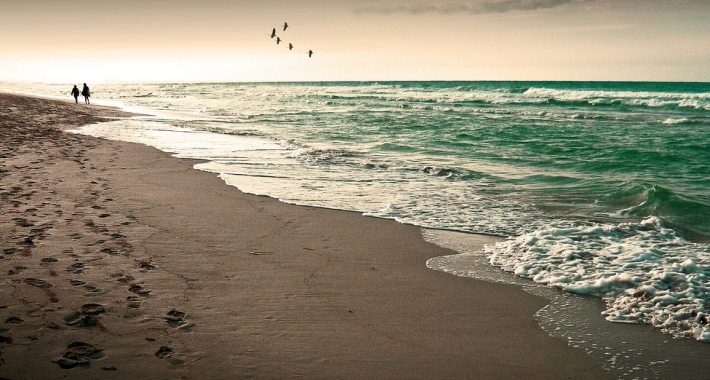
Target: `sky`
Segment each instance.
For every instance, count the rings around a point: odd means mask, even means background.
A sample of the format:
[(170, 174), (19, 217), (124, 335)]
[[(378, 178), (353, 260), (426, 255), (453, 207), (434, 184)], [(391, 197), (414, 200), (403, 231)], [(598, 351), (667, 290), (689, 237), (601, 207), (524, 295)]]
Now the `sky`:
[[(515, 80), (710, 81), (710, 0), (327, 0), (0, 0), (0, 81), (23, 81), (56, 83), (109, 82), (367, 81), (404, 80)], [(281, 44), (269, 36), (275, 27)], [(281, 29), (285, 21), (290, 25), (286, 32)]]

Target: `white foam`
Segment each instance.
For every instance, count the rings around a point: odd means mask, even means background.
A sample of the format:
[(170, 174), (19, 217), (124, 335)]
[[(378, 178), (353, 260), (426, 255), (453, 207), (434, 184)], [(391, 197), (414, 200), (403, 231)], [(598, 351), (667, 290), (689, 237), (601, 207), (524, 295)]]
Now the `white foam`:
[(689, 120), (686, 118), (668, 118), (661, 123), (663, 124), (669, 124), (667, 125), (679, 124), (687, 122)]
[(710, 249), (706, 246), (690, 243), (670, 229), (663, 227), (658, 219), (650, 218), (638, 223), (607, 224), (557, 223), (485, 248), (491, 264), (525, 278), (577, 294), (602, 297), (608, 306), (604, 313), (609, 322), (648, 323), (678, 337), (691, 337), (703, 341), (710, 341), (706, 302), (710, 302)]
[(164, 120), (125, 119), (108, 122), (87, 125), (71, 132), (79, 133), (108, 139), (139, 143), (157, 148), (164, 151), (172, 153), (179, 157), (199, 159), (216, 159), (239, 158), (246, 151), (285, 150), (282, 146), (270, 140), (256, 137), (233, 135), (194, 130), (189, 128), (171, 125), (170, 121)]
[(618, 91), (572, 90), (563, 90), (531, 87), (522, 95), (535, 99), (553, 99), (561, 101), (585, 101), (592, 105), (601, 104), (609, 104), (620, 103), (628, 105), (655, 107), (660, 107), (672, 105), (700, 109), (710, 106), (710, 93), (690, 93), (656, 92)]

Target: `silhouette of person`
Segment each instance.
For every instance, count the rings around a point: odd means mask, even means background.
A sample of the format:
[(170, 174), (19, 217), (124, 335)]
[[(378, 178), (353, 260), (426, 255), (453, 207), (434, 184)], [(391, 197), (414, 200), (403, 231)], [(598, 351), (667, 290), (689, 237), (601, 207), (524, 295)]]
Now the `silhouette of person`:
[(86, 104), (90, 104), (89, 98), (90, 96), (90, 90), (86, 83), (85, 82), (82, 90), (81, 95), (85, 97), (85, 100)]
[(71, 89), (71, 94), (73, 95), (75, 99), (75, 103), (79, 104), (78, 103), (78, 98), (80, 94), (80, 92), (76, 85), (75, 84), (72, 90)]

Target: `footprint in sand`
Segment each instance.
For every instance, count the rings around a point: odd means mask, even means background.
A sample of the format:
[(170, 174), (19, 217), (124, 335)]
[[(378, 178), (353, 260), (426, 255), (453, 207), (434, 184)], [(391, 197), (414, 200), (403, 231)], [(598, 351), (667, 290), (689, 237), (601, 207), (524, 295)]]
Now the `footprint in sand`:
[(168, 324), (170, 326), (174, 328), (185, 329), (191, 328), (195, 325), (185, 320), (186, 314), (185, 312), (174, 309), (171, 309), (164, 318)]
[(26, 237), (21, 241), (16, 244), (18, 245), (28, 247), (33, 247), (35, 246), (34, 242), (30, 237)]
[(128, 290), (133, 293), (141, 295), (146, 296), (152, 291), (150, 290), (145, 288), (140, 285), (134, 283), (130, 285)]
[(53, 285), (43, 280), (39, 279), (30, 278), (26, 278), (26, 279), (22, 281), (26, 284), (42, 289), (48, 297), (51, 302), (59, 302), (59, 299), (57, 298), (57, 294), (50, 290), (53, 286)]
[(6, 324), (20, 324), (24, 322), (24, 320), (18, 317), (13, 316), (8, 318), (5, 321)]
[(95, 286), (91, 285), (84, 285), (84, 288), (87, 292), (92, 293), (100, 293), (102, 292), (101, 289)]
[(71, 273), (78, 274), (84, 272), (85, 267), (84, 263), (79, 262), (74, 264), (73, 264), (66, 269), (66, 271)]
[(58, 259), (49, 257), (51, 258), (45, 258), (41, 259), (40, 264), (41, 265), (50, 265), (55, 263), (58, 262)]
[(107, 312), (106, 311), (103, 305), (94, 303), (89, 303), (91, 304), (85, 304), (81, 306), (81, 313), (87, 315), (97, 315), (103, 313)]
[(139, 296), (133, 295), (127, 297), (128, 304), (128, 308), (136, 309), (141, 308), (142, 304), (144, 303)]
[(106, 240), (101, 239), (99, 240), (95, 241), (97, 242), (87, 244), (87, 246), (93, 246), (100, 245), (106, 242)]
[(70, 369), (76, 367), (77, 365), (84, 366), (88, 366), (90, 363), (90, 359), (98, 359), (104, 357), (103, 350), (87, 343), (81, 342), (73, 342), (68, 345), (67, 349), (61, 358), (53, 360), (53, 362), (59, 365), (63, 369)]
[(16, 275), (29, 268), (22, 266), (15, 266), (14, 268), (9, 270), (7, 274), (10, 275)]
[(100, 252), (105, 253), (111, 255), (116, 255), (119, 253), (118, 249), (111, 247), (107, 247), (102, 249), (101, 248)]
[(113, 277), (117, 279), (117, 281), (126, 284), (131, 283), (134, 279), (134, 277), (129, 274), (123, 273), (124, 272), (119, 272), (111, 275)]
[(14, 218), (10, 220), (16, 221), (15, 222), (16, 226), (23, 227), (32, 227), (36, 225), (34, 223), (23, 218)]
[(169, 357), (173, 355), (173, 350), (169, 347), (165, 346), (161, 346), (157, 352), (154, 354), (159, 358), (164, 359)]
[(63, 318), (68, 326), (79, 326), (83, 327), (92, 326), (97, 326), (102, 327), (100, 320), (100, 314), (106, 313), (105, 307), (100, 304), (91, 303), (89, 304), (85, 304), (81, 306), (80, 311), (75, 311)]
[(144, 271), (149, 271), (155, 269), (155, 266), (153, 265), (151, 260), (139, 260), (138, 262), (137, 260), (137, 265)]
[(44, 280), (31, 278), (26, 278), (23, 282), (26, 284), (36, 287), (44, 289), (47, 289), (52, 287), (52, 285)]
[(17, 248), (7, 248), (3, 249), (3, 254), (10, 255), (15, 253), (19, 251), (19, 249)]

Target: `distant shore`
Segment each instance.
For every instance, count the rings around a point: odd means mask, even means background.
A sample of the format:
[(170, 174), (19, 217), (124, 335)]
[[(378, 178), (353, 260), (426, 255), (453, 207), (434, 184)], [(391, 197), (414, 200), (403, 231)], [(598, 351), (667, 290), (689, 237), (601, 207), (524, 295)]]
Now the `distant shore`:
[[(514, 286), (461, 278), (425, 268), (427, 258), (454, 253), (423, 241), (419, 228), (349, 212), (288, 205), (274, 199), (245, 194), (211, 174), (191, 169), (195, 161), (178, 159), (150, 147), (66, 133), (62, 130), (131, 115), (112, 108), (0, 93), (0, 262), (4, 279), (0, 284), (0, 377), (13, 379), (114, 378), (251, 378), (494, 379), (599, 379), (611, 377), (592, 358), (543, 332), (532, 317), (546, 302)], [(498, 238), (481, 236), (481, 245)]]

